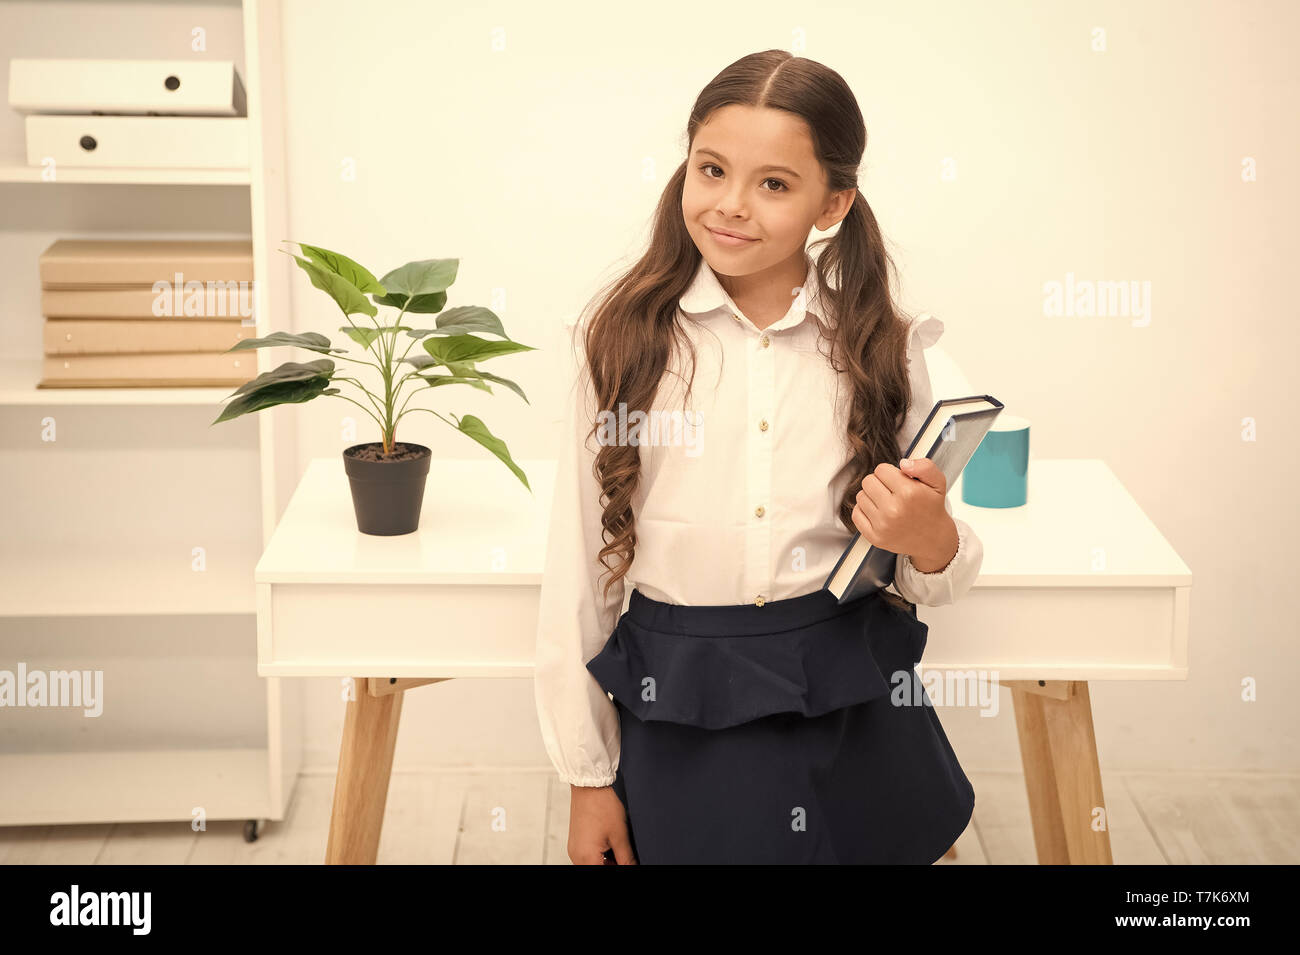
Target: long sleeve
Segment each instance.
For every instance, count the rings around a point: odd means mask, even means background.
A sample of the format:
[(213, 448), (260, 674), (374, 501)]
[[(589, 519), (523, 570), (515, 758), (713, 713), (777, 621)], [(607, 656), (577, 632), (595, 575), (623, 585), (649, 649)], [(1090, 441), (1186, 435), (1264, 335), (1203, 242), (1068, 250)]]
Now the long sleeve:
[[(557, 480), (551, 513), (539, 610), (534, 681), (536, 705), (543, 740), (551, 761), (564, 781), (577, 786), (607, 786), (614, 781), (620, 746), (619, 722), (615, 705), (584, 665), (601, 650), (616, 624), (624, 599), (624, 580), (612, 585), (608, 599), (603, 596), (604, 568), (597, 557), (602, 541), (600, 487), (592, 471), (597, 447), (595, 436), (583, 441), (595, 419), (594, 400), (585, 361), (580, 357), (571, 381), (575, 382), (567, 408), (562, 446), (558, 450)], [(581, 327), (572, 333), (580, 340)]]
[[(969, 525), (960, 519), (953, 518), (958, 534), (958, 550), (944, 570), (924, 574), (916, 569), (908, 555), (900, 554), (896, 559), (894, 587), (902, 597), (915, 604), (938, 606), (954, 603), (970, 590), (979, 573), (983, 554), (982, 542)], [(905, 451), (936, 401), (923, 350), (937, 341), (944, 328), (939, 319), (923, 317), (914, 323), (908, 351), (909, 365), (913, 394), (913, 403), (899, 436), (900, 449)], [(948, 514), (952, 516), (952, 506), (945, 495), (944, 504)]]

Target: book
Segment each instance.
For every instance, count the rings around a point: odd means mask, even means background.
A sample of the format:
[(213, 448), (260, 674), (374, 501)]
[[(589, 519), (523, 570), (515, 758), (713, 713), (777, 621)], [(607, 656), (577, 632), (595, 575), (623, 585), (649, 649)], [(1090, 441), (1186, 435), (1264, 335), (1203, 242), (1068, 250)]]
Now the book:
[(151, 285), (104, 287), (83, 286), (75, 289), (42, 289), (40, 297), (41, 315), (52, 320), (78, 319), (97, 320), (195, 321), (199, 319), (245, 321), (254, 325), (255, 293), (251, 282), (205, 282), (203, 288), (186, 287), (187, 280), (176, 282), (173, 274), (165, 280), (169, 286), (156, 292)]
[(152, 387), (184, 387), (191, 386), (224, 387), (241, 385), (257, 376), (256, 358), (245, 353), (194, 352), (190, 353), (172, 353), (109, 355), (46, 355), (43, 360), (43, 376), (37, 388)]
[(256, 337), (256, 328), (237, 319), (212, 320), (187, 318), (171, 319), (47, 319), (44, 326), (44, 347), (46, 356), (74, 354), (79, 355), (161, 353), (226, 352), (241, 340)]
[[(155, 282), (176, 283), (179, 272), (181, 282), (251, 282), (254, 277), (252, 240), (134, 239), (57, 239), (37, 259), (42, 290), (74, 290), (138, 288), (151, 289)], [(147, 317), (152, 311), (133, 317)]]
[[(903, 457), (932, 459), (944, 474), (950, 489), (1005, 406), (988, 394), (940, 400), (936, 403), (912, 440)], [(824, 582), (823, 587), (837, 597), (840, 605), (893, 584), (897, 554), (871, 544), (857, 531)]]

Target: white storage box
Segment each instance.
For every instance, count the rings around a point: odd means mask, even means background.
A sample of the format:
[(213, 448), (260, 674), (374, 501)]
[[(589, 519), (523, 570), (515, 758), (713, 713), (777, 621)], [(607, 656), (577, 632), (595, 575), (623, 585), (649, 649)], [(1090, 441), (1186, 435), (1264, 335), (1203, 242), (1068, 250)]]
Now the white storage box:
[(248, 119), (214, 117), (91, 116), (30, 115), (25, 118), (28, 165), (41, 166), (46, 158), (52, 158), (56, 164), (72, 167), (202, 168), (248, 168)]
[(20, 113), (206, 115), (238, 117), (246, 115), (245, 91), (233, 61), (175, 60), (23, 59), (10, 60), (9, 105)]

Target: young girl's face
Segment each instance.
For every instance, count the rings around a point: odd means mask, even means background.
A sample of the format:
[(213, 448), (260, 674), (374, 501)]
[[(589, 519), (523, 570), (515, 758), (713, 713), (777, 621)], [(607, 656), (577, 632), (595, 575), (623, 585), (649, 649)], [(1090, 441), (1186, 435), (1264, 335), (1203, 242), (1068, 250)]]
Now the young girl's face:
[[(805, 122), (787, 111), (734, 104), (717, 109), (697, 131), (691, 147), (682, 200), (683, 222), (703, 257), (716, 272), (729, 275), (746, 275), (780, 264), (802, 254), (813, 225), (824, 231), (844, 216), (852, 201), (852, 191), (830, 195)], [(733, 240), (713, 230), (723, 230), (745, 237)]]

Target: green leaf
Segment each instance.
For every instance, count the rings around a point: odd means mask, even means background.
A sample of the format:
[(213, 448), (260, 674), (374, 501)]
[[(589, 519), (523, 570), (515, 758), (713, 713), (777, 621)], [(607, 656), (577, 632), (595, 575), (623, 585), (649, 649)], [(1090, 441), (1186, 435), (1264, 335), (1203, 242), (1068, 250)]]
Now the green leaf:
[(381, 334), (409, 330), (405, 327), (395, 326), (386, 326), (379, 328), (361, 328), (350, 326), (344, 326), (339, 328), (355, 341), (367, 348)]
[(477, 375), (487, 380), (501, 384), (518, 394), (526, 403), (530, 403), (520, 386), (510, 380), (482, 370), (474, 369)]
[(295, 346), (325, 354), (342, 352), (342, 349), (334, 349), (330, 340), (322, 334), (314, 332), (294, 334), (281, 331), (277, 331), (266, 337), (242, 340), (226, 351), (245, 350), (284, 345)]
[(405, 309), (409, 312), (426, 313), (437, 313), (445, 307), (446, 297), (445, 291), (457, 278), (459, 258), (445, 259), (429, 259), (410, 262), (386, 274), (381, 280), (387, 294), (375, 300), (380, 303)]
[(373, 296), (374, 301), (378, 304), (401, 308), (405, 307), (406, 313), (437, 313), (442, 311), (445, 306), (447, 299), (446, 292), (438, 292), (427, 295), (419, 295), (411, 297), (398, 293), (392, 293), (382, 296)]
[(491, 387), (476, 377), (468, 377), (430, 374), (419, 376), (431, 387), (453, 384), (467, 384), (491, 394)]
[(498, 316), (489, 310), (479, 306), (459, 306), (445, 311), (436, 318), (436, 328), (409, 331), (408, 335), (413, 338), (421, 338), (431, 334), (452, 335), (475, 332), (483, 332), (497, 335), (504, 339), (509, 339)]
[(457, 278), (459, 258), (449, 259), (429, 259), (410, 262), (386, 274), (381, 280), (385, 290), (389, 293), (396, 293), (406, 296), (425, 295), (445, 291)]
[(327, 249), (302, 243), (296, 243), (312, 261), (344, 279), (363, 293), (373, 293), (384, 294), (387, 290), (367, 269), (348, 257)]
[(327, 389), (329, 378), (318, 377), (306, 380), (286, 381), (266, 386), (236, 399), (227, 405), (213, 424), (232, 419), (245, 414), (281, 404), (306, 402), (321, 394), (330, 394), (337, 393), (339, 389)]
[(443, 363), (456, 362), (473, 362), (503, 355), (537, 349), (512, 341), (492, 341), (467, 334), (462, 334), (447, 338), (433, 338), (424, 340), (423, 348), (433, 358)]
[(292, 255), (296, 262), (308, 275), (313, 286), (329, 294), (346, 314), (365, 314), (373, 318), (377, 313), (377, 309), (354, 284), (345, 278), (297, 255)]
[(309, 380), (315, 378), (321, 378), (328, 381), (335, 368), (335, 363), (329, 359), (319, 359), (307, 363), (287, 362), (270, 371), (261, 374), (240, 386), (230, 397), (257, 391), (265, 387), (277, 385), (285, 382)]
[(524, 472), (514, 463), (504, 442), (494, 436), (483, 422), (473, 415), (466, 415), (458, 419), (458, 429), (465, 434), (485, 447), (506, 464), (511, 470), (531, 492), (531, 487)]
[[(513, 381), (479, 369), (469, 362), (446, 362), (445, 366), (451, 374), (447, 377), (482, 379), (502, 384), (519, 395), (526, 403), (530, 403), (521, 388)], [(423, 361), (436, 365), (440, 364), (429, 358), (423, 358)]]

